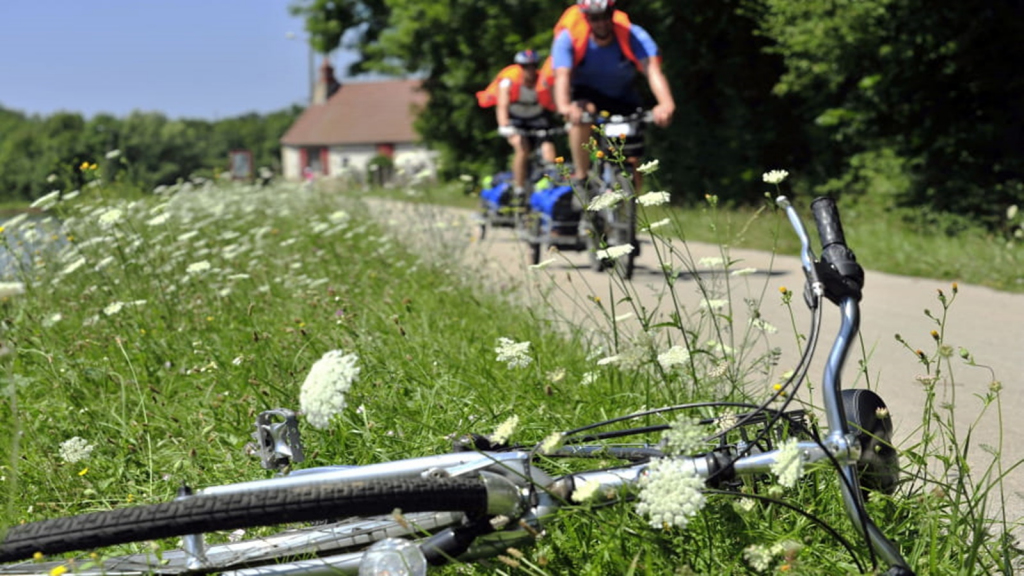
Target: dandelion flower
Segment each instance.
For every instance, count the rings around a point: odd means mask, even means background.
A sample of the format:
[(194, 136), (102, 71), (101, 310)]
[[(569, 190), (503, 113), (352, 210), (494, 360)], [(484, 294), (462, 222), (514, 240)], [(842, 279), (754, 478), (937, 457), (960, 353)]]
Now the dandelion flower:
[(616, 191), (612, 191), (596, 196), (587, 207), (587, 211), (599, 211), (612, 208), (627, 197), (623, 194)]
[(359, 376), (358, 356), (354, 354), (345, 354), (340, 350), (331, 350), (313, 364), (300, 390), (300, 406), (310, 424), (316, 428), (322, 429), (327, 427), (331, 417), (341, 412), (346, 405), (345, 395)]
[(772, 170), (763, 174), (763, 180), (765, 183), (772, 184), (776, 185), (781, 183), (789, 174), (786, 170)]
[(492, 442), (496, 444), (503, 444), (509, 440), (519, 423), (519, 418), (516, 414), (507, 419), (498, 426), (493, 434), (489, 437)]
[(635, 247), (631, 244), (623, 244), (609, 247), (606, 249), (596, 251), (596, 257), (601, 260), (616, 260), (633, 252)]
[(59, 447), (59, 455), (66, 463), (73, 464), (88, 459), (95, 446), (88, 443), (85, 439), (75, 436), (61, 443)]
[(779, 484), (784, 487), (789, 488), (793, 488), (802, 476), (804, 461), (796, 439), (790, 439), (780, 447), (776, 461), (771, 467), (772, 473), (776, 475)]
[(189, 264), (186, 270), (187, 274), (199, 274), (210, 270), (211, 266), (209, 261), (204, 260)]
[(684, 346), (674, 345), (666, 351), (658, 355), (657, 360), (663, 369), (668, 370), (672, 369), (673, 367), (686, 364), (690, 358), (689, 350)]
[(25, 293), (25, 285), (21, 282), (0, 282), (0, 298), (6, 298), (20, 295)]
[(528, 366), (533, 360), (529, 355), (530, 342), (517, 342), (508, 338), (502, 337), (498, 339), (498, 346), (493, 349), (497, 355), (496, 361), (501, 362), (506, 362), (509, 369), (524, 367)]
[(658, 191), (656, 192), (649, 192), (637, 197), (637, 202), (645, 207), (649, 207), (661, 205), (668, 203), (670, 200), (670, 193), (663, 191)]
[(644, 175), (648, 175), (655, 172), (659, 169), (660, 161), (656, 159), (651, 161), (650, 161), (643, 164), (637, 168), (637, 171)]
[(685, 528), (691, 519), (704, 507), (706, 500), (702, 490), (704, 482), (691, 463), (680, 460), (660, 458), (652, 461), (639, 483), (640, 489), (636, 511), (640, 514), (648, 515), (650, 525), (655, 528), (676, 527)]

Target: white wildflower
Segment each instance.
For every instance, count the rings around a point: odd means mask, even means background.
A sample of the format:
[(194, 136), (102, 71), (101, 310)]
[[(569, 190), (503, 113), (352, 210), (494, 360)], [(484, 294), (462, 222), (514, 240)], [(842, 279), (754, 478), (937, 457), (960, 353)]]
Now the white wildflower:
[(663, 458), (659, 458), (652, 461), (643, 477), (639, 481), (640, 490), (636, 509), (638, 513), (648, 515), (650, 526), (657, 528), (675, 527), (685, 528), (693, 517), (704, 507), (706, 500), (701, 490), (704, 486), (704, 481), (697, 473), (693, 465), (686, 461)]
[(210, 270), (211, 266), (209, 261), (204, 260), (189, 264), (186, 270), (187, 274), (199, 274)]
[(85, 439), (75, 436), (61, 443), (59, 447), (59, 456), (66, 462), (70, 464), (74, 464), (89, 458), (91, 453), (94, 449), (94, 446), (90, 444)]
[(647, 230), (652, 231), (656, 229), (664, 227), (670, 224), (671, 222), (669, 218), (664, 218), (664, 219), (651, 223), (647, 226)]
[(588, 480), (575, 486), (570, 498), (573, 502), (580, 503), (584, 503), (594, 498), (597, 494), (601, 487), (601, 483), (596, 480)]
[(701, 308), (713, 310), (720, 310), (724, 308), (728, 305), (728, 300), (722, 299), (705, 299), (701, 301), (700, 306)]
[(97, 271), (99, 271), (116, 262), (114, 256), (108, 255), (101, 260), (97, 263), (94, 269)]
[(177, 237), (177, 241), (183, 243), (188, 241), (197, 236), (200, 233), (196, 230), (192, 230), (182, 234)]
[(588, 386), (596, 382), (599, 373), (591, 371), (592, 372), (587, 372), (582, 375), (580, 381), (580, 385)]
[(757, 268), (749, 267), (748, 268), (738, 269), (731, 272), (731, 276), (744, 276), (754, 274), (759, 270)]
[(346, 222), (351, 219), (349, 213), (343, 210), (338, 210), (328, 215), (328, 219), (331, 223), (336, 224), (340, 224)]
[(741, 514), (750, 513), (756, 507), (757, 503), (756, 499), (743, 497), (733, 500), (733, 506), (734, 510)]
[(103, 310), (104, 314), (108, 316), (111, 316), (121, 311), (125, 304), (120, 301), (115, 301), (106, 306)]
[(52, 173), (51, 174), (47, 176), (46, 181), (49, 183), (53, 183), (57, 181), (59, 177), (56, 174)]
[(77, 189), (70, 192), (69, 192), (63, 196), (63, 200), (65, 201), (73, 199), (80, 195), (81, 191)]
[(749, 321), (750, 326), (754, 328), (762, 331), (767, 334), (774, 334), (779, 330), (773, 325), (761, 318), (751, 318)]
[(1019, 210), (1018, 205), (1014, 204), (1014, 205), (1009, 206), (1006, 212), (1006, 218), (1009, 220), (1014, 220), (1017, 215)]
[(513, 415), (500, 424), (496, 429), (494, 433), (489, 436), (491, 441), (496, 444), (503, 444), (507, 442), (515, 431), (519, 423), (519, 418), (517, 415)]
[(788, 488), (793, 488), (796, 484), (803, 474), (803, 470), (804, 460), (796, 439), (790, 439), (779, 448), (775, 463), (771, 464), (771, 472), (777, 476), (779, 485)]
[(667, 453), (674, 455), (684, 455), (699, 452), (704, 442), (704, 432), (697, 420), (685, 416), (681, 416), (670, 424), (670, 428), (664, 432), (663, 437), (666, 441)]
[(643, 194), (637, 198), (637, 202), (645, 207), (649, 207), (667, 204), (670, 200), (670, 193), (663, 191), (653, 191)]
[(121, 151), (118, 149), (114, 149), (107, 152), (106, 151), (105, 158), (109, 160), (110, 160), (118, 158), (121, 154)]
[(597, 361), (597, 366), (604, 366), (608, 365), (617, 364), (621, 359), (619, 355), (615, 355), (602, 358)]
[(30, 208), (37, 208), (45, 210), (55, 204), (56, 204), (60, 197), (61, 191), (55, 190), (35, 200), (30, 206)]
[(358, 356), (354, 354), (345, 354), (340, 350), (331, 350), (313, 364), (300, 390), (300, 406), (310, 424), (316, 428), (322, 429), (327, 427), (332, 416), (340, 413), (346, 405), (345, 395), (359, 376)]
[(723, 258), (718, 256), (711, 257), (702, 257), (698, 262), (699, 266), (710, 268), (714, 268), (723, 267), (725, 262)]
[(659, 169), (660, 161), (656, 159), (651, 161), (650, 161), (643, 164), (637, 168), (637, 171), (644, 175), (648, 175), (655, 172)]
[(564, 437), (564, 435), (560, 432), (554, 432), (545, 438), (540, 445), (540, 452), (543, 454), (551, 454), (561, 447)]
[(149, 226), (153, 227), (162, 225), (166, 223), (169, 219), (169, 214), (165, 213), (153, 217), (145, 222)]
[(114, 208), (104, 212), (104, 213), (100, 215), (98, 219), (99, 225), (103, 228), (110, 228), (122, 220), (123, 216), (123, 211), (118, 208)]
[(612, 191), (596, 196), (587, 207), (587, 211), (599, 211), (611, 208), (626, 199), (626, 195), (616, 191)]
[(658, 355), (657, 360), (663, 369), (669, 370), (676, 366), (683, 365), (689, 362), (690, 356), (689, 351), (685, 346), (674, 345), (666, 351)]
[(25, 285), (21, 282), (0, 282), (0, 298), (6, 298), (23, 294), (25, 293)]
[(506, 362), (509, 369), (529, 366), (533, 359), (529, 356), (530, 341), (518, 342), (508, 338), (502, 337), (498, 339), (498, 346), (493, 349), (497, 355), (496, 361), (501, 362)]
[(55, 313), (42, 320), (42, 325), (48, 328), (54, 325), (59, 322), (63, 319), (63, 315), (60, 313)]
[(62, 271), (61, 270), (61, 275), (68, 275), (74, 272), (80, 268), (84, 265), (86, 261), (84, 257), (79, 257), (79, 258), (66, 265)]
[(596, 251), (596, 257), (601, 260), (616, 260), (633, 252), (635, 247), (631, 244), (623, 244), (609, 247), (606, 249)]
[(782, 182), (789, 174), (786, 170), (772, 170), (763, 174), (763, 180), (765, 183), (772, 184), (776, 185)]
[(754, 544), (744, 549), (743, 554), (744, 558), (751, 567), (757, 572), (764, 572), (770, 567), (773, 557), (771, 550), (764, 546)]
[(557, 260), (553, 258), (550, 258), (530, 266), (531, 269), (541, 269), (545, 268), (549, 266)]

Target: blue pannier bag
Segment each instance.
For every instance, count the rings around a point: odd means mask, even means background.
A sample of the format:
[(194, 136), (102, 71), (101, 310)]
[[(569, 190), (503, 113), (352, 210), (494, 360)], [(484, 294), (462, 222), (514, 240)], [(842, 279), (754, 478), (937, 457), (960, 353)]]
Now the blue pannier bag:
[(480, 194), (482, 200), (485, 207), (489, 209), (495, 210), (508, 205), (511, 186), (509, 182), (501, 182), (491, 187), (482, 190)]
[(566, 219), (571, 218), (572, 214), (571, 204), (573, 192), (573, 188), (568, 185), (563, 185), (536, 191), (531, 195), (530, 202), (531, 208), (535, 211), (543, 213), (555, 220)]

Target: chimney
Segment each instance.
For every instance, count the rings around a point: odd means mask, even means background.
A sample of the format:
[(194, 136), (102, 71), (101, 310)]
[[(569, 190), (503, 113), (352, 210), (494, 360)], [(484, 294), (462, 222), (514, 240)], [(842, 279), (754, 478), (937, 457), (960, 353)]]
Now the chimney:
[(312, 104), (324, 104), (341, 86), (335, 77), (333, 67), (327, 58), (324, 58), (320, 67), (320, 73), (313, 92)]

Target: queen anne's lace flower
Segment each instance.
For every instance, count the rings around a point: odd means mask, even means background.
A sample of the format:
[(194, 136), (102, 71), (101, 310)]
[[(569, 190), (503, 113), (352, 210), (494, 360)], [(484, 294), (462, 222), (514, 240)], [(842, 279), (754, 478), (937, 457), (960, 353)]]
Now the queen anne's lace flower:
[(493, 434), (489, 437), (492, 442), (496, 444), (505, 444), (515, 431), (519, 423), (519, 418), (516, 414), (507, 419), (498, 426)]
[(103, 311), (105, 315), (110, 316), (114, 315), (121, 311), (125, 303), (120, 301), (115, 301), (106, 306)]
[(21, 282), (0, 282), (0, 298), (5, 298), (24, 294), (25, 290), (25, 285)]
[(185, 271), (189, 274), (198, 274), (207, 271), (212, 267), (209, 261), (204, 260), (189, 264)]
[(345, 395), (358, 377), (361, 369), (357, 366), (358, 356), (354, 354), (345, 354), (340, 350), (331, 350), (313, 364), (300, 390), (300, 406), (310, 424), (319, 429), (326, 428), (332, 416), (340, 413), (346, 405)]
[(771, 467), (772, 473), (776, 475), (780, 485), (787, 488), (791, 488), (795, 486), (798, 480), (802, 477), (804, 461), (796, 439), (790, 439), (779, 448), (778, 455), (775, 463)]
[(789, 173), (784, 170), (772, 170), (763, 174), (763, 182), (770, 184), (774, 184), (776, 185), (780, 183), (787, 177)]
[(574, 502), (579, 503), (587, 502), (596, 496), (601, 486), (600, 482), (596, 480), (589, 480), (576, 486), (575, 486), (570, 499)]
[(644, 175), (648, 175), (658, 170), (660, 161), (656, 159), (643, 164), (637, 168), (637, 171)]
[(601, 211), (613, 207), (626, 198), (624, 194), (616, 191), (612, 191), (596, 196), (587, 207), (587, 211)]
[(691, 454), (700, 451), (704, 440), (704, 431), (694, 419), (682, 416), (671, 423), (669, 430), (665, 431), (664, 435), (667, 445), (667, 453), (674, 455), (680, 455)]
[(633, 252), (635, 247), (631, 244), (625, 244), (608, 247), (607, 249), (599, 250), (595, 253), (597, 258), (603, 260), (616, 260)]
[(754, 544), (744, 549), (743, 554), (744, 558), (753, 569), (757, 572), (763, 572), (769, 568), (773, 559), (773, 555), (771, 550), (764, 546)]
[(674, 526), (685, 528), (692, 517), (702, 509), (706, 501), (702, 489), (705, 482), (697, 474), (693, 466), (685, 461), (663, 458), (653, 460), (639, 483), (640, 489), (636, 509), (638, 513), (648, 515), (650, 526), (657, 528)]
[(99, 216), (98, 221), (101, 227), (108, 228), (122, 220), (123, 216), (123, 211), (117, 207), (112, 209), (108, 210)]
[(496, 361), (501, 362), (506, 362), (508, 369), (528, 366), (533, 360), (529, 355), (530, 342), (517, 342), (508, 338), (502, 337), (498, 339), (498, 346), (493, 349), (497, 355)]
[(648, 207), (662, 205), (668, 203), (670, 200), (670, 196), (668, 192), (662, 191), (656, 191), (654, 192), (649, 192), (642, 195), (637, 198), (637, 202), (642, 205)]
[(89, 444), (85, 439), (75, 436), (61, 443), (59, 447), (59, 455), (66, 463), (73, 464), (88, 459), (95, 446)]
[(658, 355), (657, 360), (664, 370), (668, 370), (676, 366), (685, 364), (689, 361), (690, 355), (687, 348), (679, 345), (674, 345), (666, 351)]

